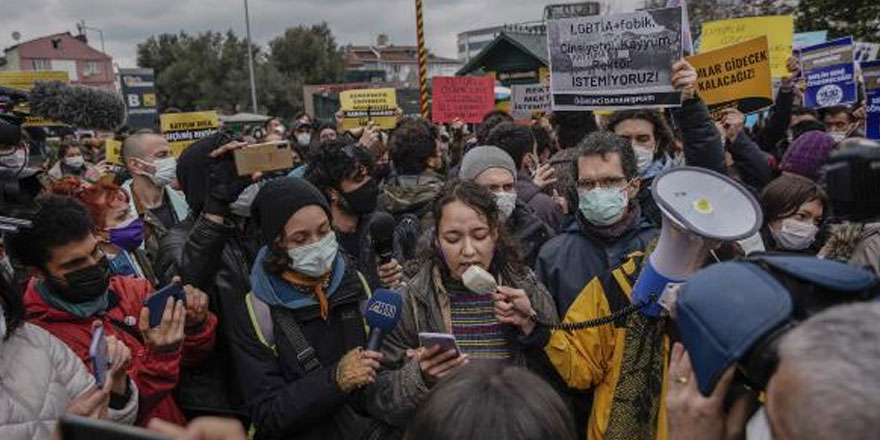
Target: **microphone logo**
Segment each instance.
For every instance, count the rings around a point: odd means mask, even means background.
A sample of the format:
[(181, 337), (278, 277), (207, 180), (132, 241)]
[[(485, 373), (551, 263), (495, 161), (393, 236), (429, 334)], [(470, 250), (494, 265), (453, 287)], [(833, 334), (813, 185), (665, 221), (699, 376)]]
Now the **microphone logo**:
[(397, 306), (393, 304), (386, 303), (381, 301), (374, 301), (369, 307), (369, 311), (379, 314), (388, 318), (394, 318), (397, 313)]

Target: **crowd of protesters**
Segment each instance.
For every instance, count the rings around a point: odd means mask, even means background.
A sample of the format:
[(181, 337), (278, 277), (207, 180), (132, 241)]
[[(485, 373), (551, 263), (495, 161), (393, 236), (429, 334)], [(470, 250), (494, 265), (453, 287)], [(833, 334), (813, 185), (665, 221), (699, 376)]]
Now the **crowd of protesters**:
[[(802, 92), (790, 77), (784, 77), (769, 116), (750, 128), (735, 108), (712, 116), (694, 88), (698, 73), (684, 59), (672, 66), (672, 85), (683, 93), (682, 106), (665, 111), (638, 108), (605, 115), (561, 111), (518, 122), (503, 111), (491, 112), (478, 124), (434, 124), (420, 117), (401, 117), (392, 131), (371, 124), (348, 132), (304, 114), (290, 120), (276, 118), (242, 136), (222, 131), (197, 141), (176, 158), (162, 135), (144, 130), (124, 137), (120, 166), (110, 167), (76, 139), (65, 139), (52, 162), (40, 168), (28, 166), (29, 137), (16, 126), (0, 123), (0, 172), (5, 190), (3, 214), (26, 218), (32, 223), (4, 236), (0, 324), (0, 438), (51, 438), (58, 418), (71, 414), (152, 428), (176, 436), (192, 421), (191, 432), (223, 432), (231, 438), (296, 439), (719, 439), (744, 434), (751, 414), (723, 404), (733, 371), (726, 373), (710, 397), (698, 393), (689, 357), (672, 330), (636, 318), (579, 331), (555, 330), (539, 323), (575, 322), (606, 317), (625, 308), (644, 261), (658, 239), (664, 215), (650, 189), (655, 177), (685, 164), (730, 176), (758, 199), (764, 222), (751, 240), (723, 244), (715, 258), (731, 260), (762, 250), (810, 255), (845, 262), (880, 275), (880, 218), (835, 219), (824, 186), (824, 165), (833, 151), (880, 146), (864, 138), (863, 104), (814, 110), (802, 107)], [(880, 420), (880, 384), (874, 377), (880, 366), (880, 304), (838, 307), (816, 315), (785, 336), (779, 347), (780, 364), (763, 401), (764, 431), (749, 424), (749, 439), (871, 439)], [(376, 351), (368, 350), (363, 304), (381, 287), (402, 295), (401, 319)], [(263, 141), (288, 141), (295, 168), (239, 177), (233, 152)], [(108, 380), (96, 388), (88, 353), (94, 330), (105, 330), (111, 363)], [(373, 220), (390, 213), (394, 220), (392, 258), (381, 261), (373, 246)], [(174, 283), (183, 286), (184, 298), (168, 300), (155, 327), (144, 302), (154, 291)], [(473, 265), (489, 271), (501, 284), (492, 296), (470, 292), (462, 276)], [(458, 347), (421, 346), (420, 332), (453, 334)]]

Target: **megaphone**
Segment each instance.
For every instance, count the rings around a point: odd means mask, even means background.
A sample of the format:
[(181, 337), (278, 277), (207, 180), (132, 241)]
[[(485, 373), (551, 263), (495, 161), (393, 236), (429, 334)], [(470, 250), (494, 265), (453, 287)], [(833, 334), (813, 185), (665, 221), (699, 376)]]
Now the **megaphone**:
[(707, 169), (686, 166), (671, 169), (657, 176), (651, 189), (653, 197), (662, 212), (663, 220), (659, 241), (644, 265), (631, 295), (631, 303), (641, 305), (640, 311), (647, 316), (661, 316), (664, 310), (659, 301), (667, 286), (682, 284), (703, 265), (710, 252), (724, 242), (744, 239), (755, 234), (762, 225), (763, 217), (759, 204), (745, 188), (731, 178)]

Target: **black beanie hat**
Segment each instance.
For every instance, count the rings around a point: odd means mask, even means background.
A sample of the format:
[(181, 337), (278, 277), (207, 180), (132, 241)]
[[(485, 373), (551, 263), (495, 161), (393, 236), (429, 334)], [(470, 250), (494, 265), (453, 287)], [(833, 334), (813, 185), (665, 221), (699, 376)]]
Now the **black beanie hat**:
[(320, 207), (330, 216), (330, 210), (327, 200), (320, 191), (304, 179), (288, 177), (272, 180), (262, 186), (252, 206), (252, 219), (261, 227), (261, 238), (264, 245), (270, 245), (280, 236), (289, 218), (302, 208), (311, 205), (316, 205)]

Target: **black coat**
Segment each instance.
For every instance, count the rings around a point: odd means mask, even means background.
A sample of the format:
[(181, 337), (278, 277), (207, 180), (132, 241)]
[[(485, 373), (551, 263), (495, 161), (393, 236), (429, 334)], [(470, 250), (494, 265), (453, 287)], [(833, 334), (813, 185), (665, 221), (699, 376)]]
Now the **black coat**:
[(506, 223), (506, 228), (519, 246), (522, 254), (522, 261), (529, 267), (534, 267), (539, 252), (542, 246), (555, 235), (555, 231), (544, 223), (537, 215), (532, 208), (521, 201), (517, 200), (514, 210)]

